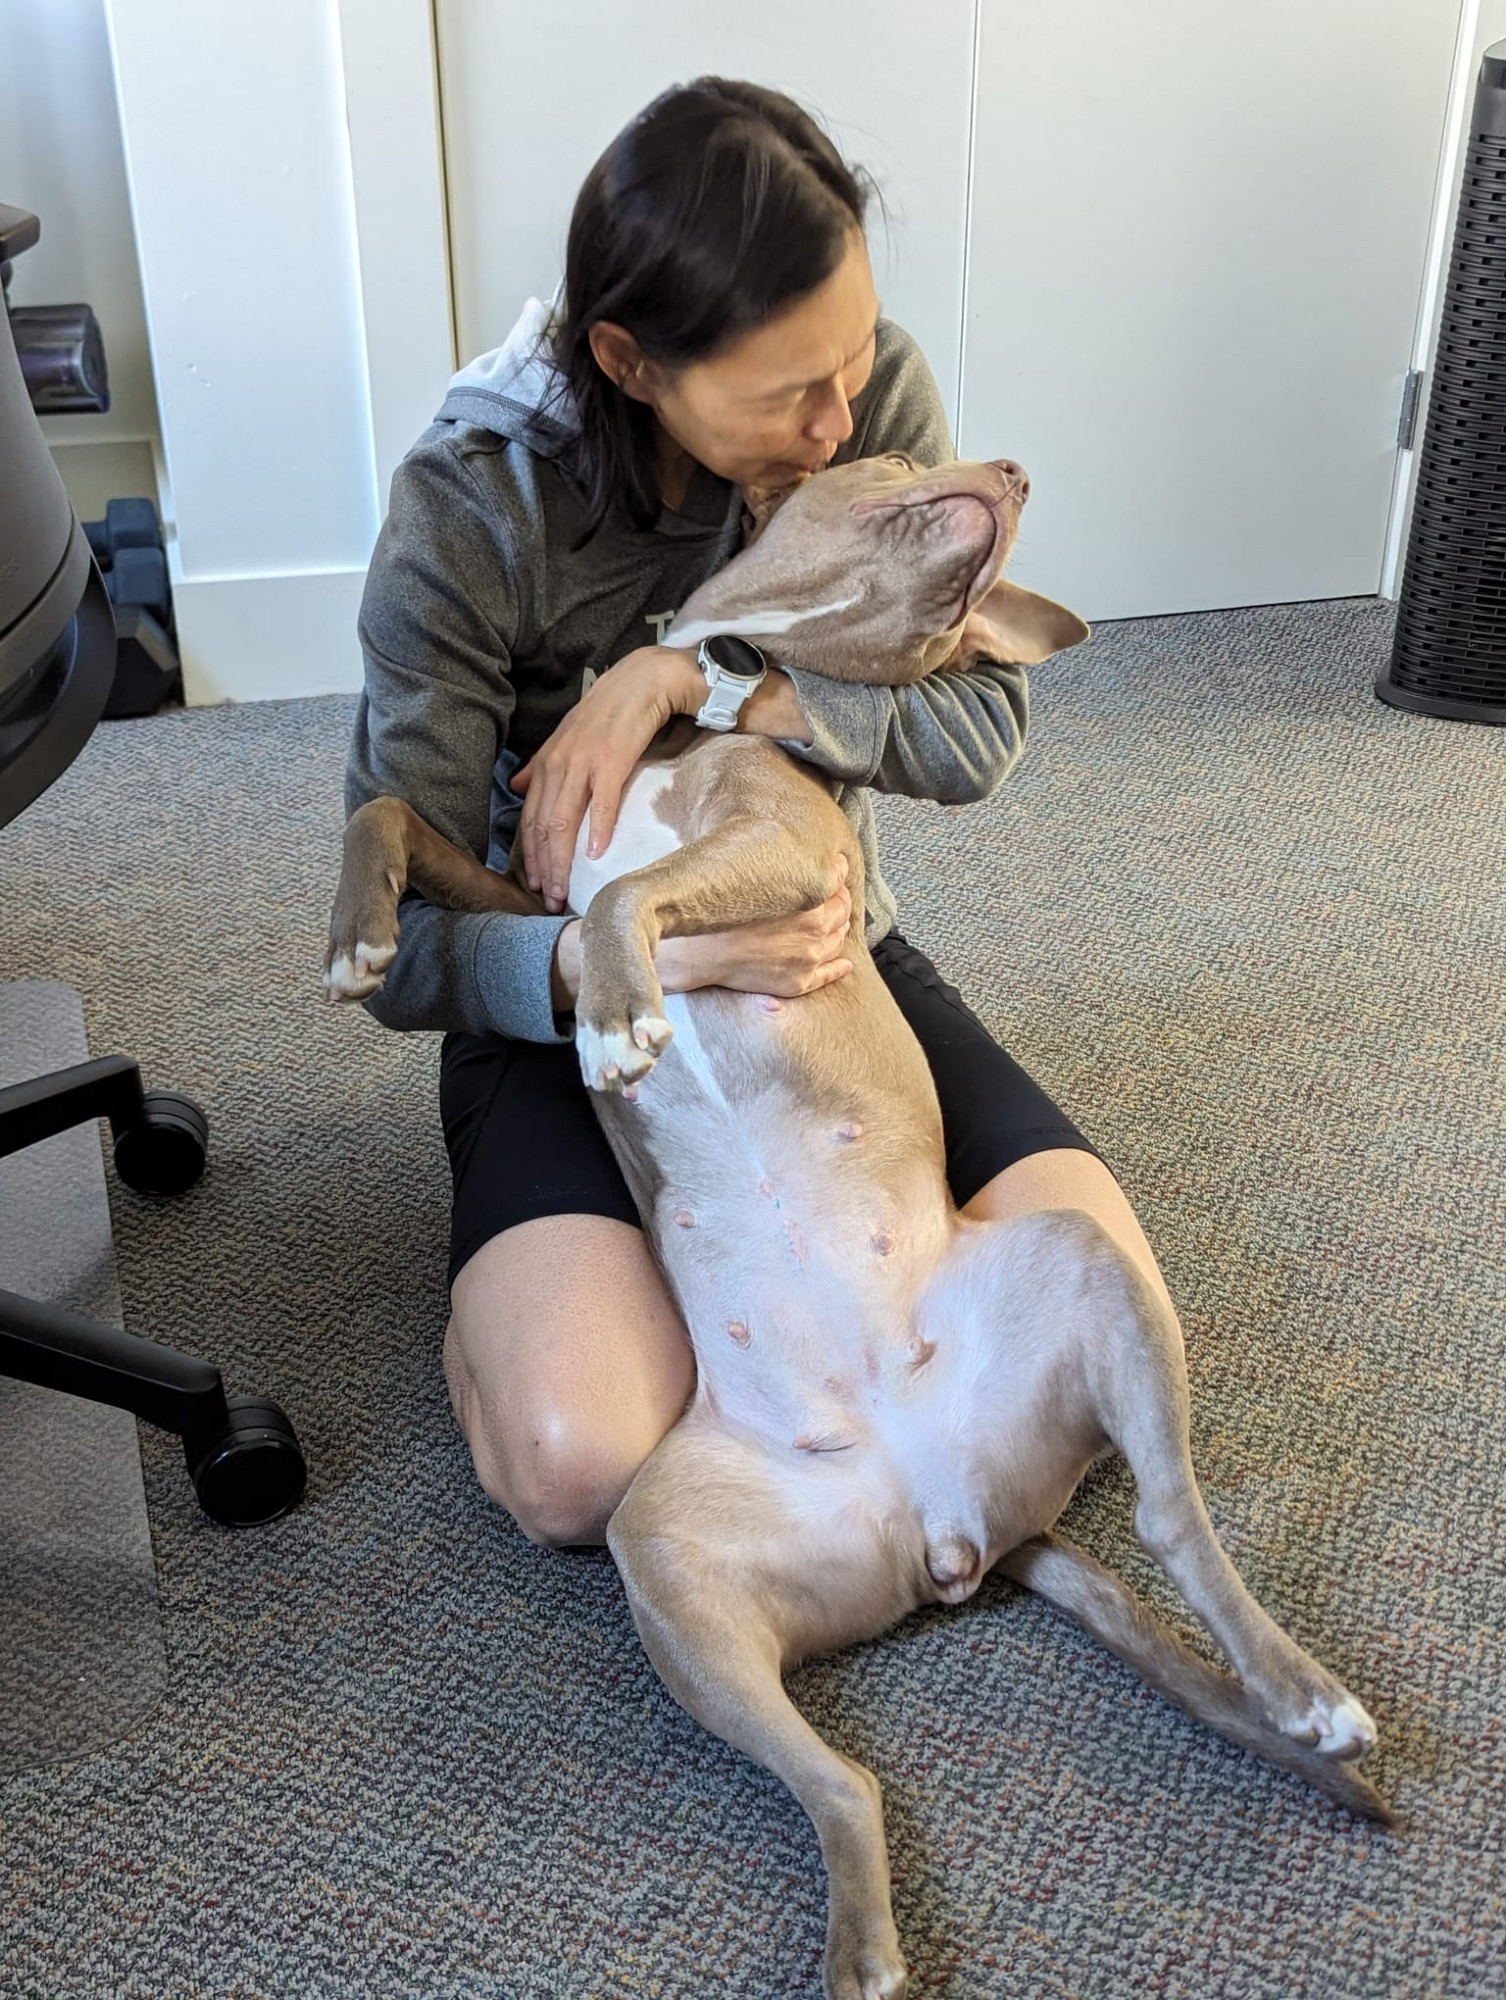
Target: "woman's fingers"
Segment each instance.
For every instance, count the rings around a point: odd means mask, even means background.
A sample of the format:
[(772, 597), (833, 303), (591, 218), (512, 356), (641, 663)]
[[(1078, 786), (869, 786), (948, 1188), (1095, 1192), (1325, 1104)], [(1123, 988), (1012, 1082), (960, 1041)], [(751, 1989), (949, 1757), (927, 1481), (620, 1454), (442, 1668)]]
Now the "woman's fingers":
[(591, 793), (590, 806), (590, 827), (587, 852), (591, 859), (599, 859), (610, 843), (616, 824), (622, 791), (628, 775), (627, 770), (609, 768), (599, 775)]
[(611, 841), (627, 774), (615, 756), (586, 764), (566, 764), (556, 770), (546, 763), (531, 783), (520, 826), (524, 841), (525, 868), (530, 886), (542, 892), (552, 913), (564, 907), (582, 823), (589, 816), (589, 856), (597, 859)]
[(567, 897), (579, 826), (592, 794), (592, 773), (588, 770), (564, 772), (541, 814), (539, 851), (540, 885), (549, 912), (556, 913), (563, 908)]
[(851, 960), (843, 958), (829, 960), (814, 972), (804, 989), (807, 993), (816, 991), (835, 982), (850, 973), (853, 968)]

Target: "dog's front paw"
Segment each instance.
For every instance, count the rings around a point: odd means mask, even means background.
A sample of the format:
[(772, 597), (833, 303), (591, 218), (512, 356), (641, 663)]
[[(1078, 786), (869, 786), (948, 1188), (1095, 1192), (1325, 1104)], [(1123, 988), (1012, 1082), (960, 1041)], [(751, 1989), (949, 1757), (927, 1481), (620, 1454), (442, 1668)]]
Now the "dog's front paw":
[(674, 1032), (669, 1022), (656, 1012), (637, 1015), (628, 1026), (598, 1026), (578, 1017), (576, 1045), (586, 1086), (595, 1091), (625, 1091), (647, 1075), (671, 1040)]
[(345, 859), (331, 917), (323, 978), (325, 997), (332, 1001), (361, 1000), (380, 989), (399, 946), (398, 904), (403, 884), (392, 860), (384, 858), (374, 845), (390, 824), (381, 811), (397, 802), (384, 799), (373, 802), (354, 817), (347, 828)]
[(395, 934), (390, 942), (358, 939), (343, 948), (332, 944), (328, 954), (322, 982), (326, 998), (337, 1002), (363, 999), (380, 989), (397, 950), (397, 940)]

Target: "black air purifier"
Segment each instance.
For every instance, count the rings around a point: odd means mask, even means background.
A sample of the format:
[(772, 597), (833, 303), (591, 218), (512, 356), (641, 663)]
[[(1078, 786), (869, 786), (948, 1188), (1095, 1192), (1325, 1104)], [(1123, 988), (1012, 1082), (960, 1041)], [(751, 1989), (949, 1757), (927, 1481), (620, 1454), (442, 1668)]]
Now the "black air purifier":
[(1376, 695), (1395, 707), (1447, 718), (1506, 725), (1506, 46), (1505, 40), (1486, 50), (1476, 91), (1429, 401), (1392, 656), (1376, 684)]

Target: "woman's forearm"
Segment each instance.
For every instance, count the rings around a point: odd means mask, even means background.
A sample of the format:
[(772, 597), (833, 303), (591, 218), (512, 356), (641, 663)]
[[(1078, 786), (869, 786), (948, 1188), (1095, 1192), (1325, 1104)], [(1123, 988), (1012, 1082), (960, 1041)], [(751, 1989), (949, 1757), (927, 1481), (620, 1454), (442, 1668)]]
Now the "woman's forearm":
[[(655, 955), (655, 967), (665, 992), (689, 991), (717, 982), (719, 967), (715, 946), (710, 937), (686, 936), (662, 939)], [(581, 968), (580, 919), (570, 922), (558, 935), (551, 971), (552, 1000), (556, 1014), (571, 1013), (578, 998)]]
[(793, 682), (781, 669), (771, 669), (760, 686), (744, 703), (737, 725), (740, 731), (760, 734), (774, 739), (809, 744), (813, 739), (812, 731)]
[[(793, 682), (781, 669), (771, 668), (758, 688), (744, 702), (736, 723), (737, 731), (808, 744), (813, 734)], [(663, 649), (676, 654), (682, 665), (676, 672), (671, 698), (677, 712), (694, 716), (706, 699), (707, 686), (692, 653), (682, 649)]]

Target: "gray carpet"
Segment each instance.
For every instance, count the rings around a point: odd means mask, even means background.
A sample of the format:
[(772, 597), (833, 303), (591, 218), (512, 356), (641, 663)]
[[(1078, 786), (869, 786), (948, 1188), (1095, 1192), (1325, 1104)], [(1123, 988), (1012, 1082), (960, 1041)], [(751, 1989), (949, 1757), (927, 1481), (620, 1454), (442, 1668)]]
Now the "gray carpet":
[[(1371, 698), (1390, 616), (1366, 601), (1121, 624), (1035, 677), (1036, 732), (1022, 769), (983, 807), (885, 804), (885, 848), (906, 924), (1104, 1149), (1133, 1194), (1188, 1329), (1196, 1457), (1214, 1522), (1259, 1598), (1370, 1705), (1384, 1733), (1373, 1771), (1408, 1821), (1382, 1835), (1179, 1717), (1057, 1616), (1003, 1586), (800, 1676), (796, 1692), (817, 1726), (883, 1778), (900, 1921), (920, 1995), (1416, 2000), (1500, 1993), (1505, 1962), (1504, 1506), (1506, 733), (1399, 715)], [(111, 1187), (126, 1325), (217, 1357), (237, 1390), (272, 1393), (293, 1413), (312, 1465), (306, 1503), (273, 1529), (232, 1535), (198, 1514), (175, 1443), (142, 1433), (171, 1679), (161, 1711), (103, 1755), (0, 1780), (0, 1991), (19, 1996), (749, 1996), (790, 2000), (817, 1992), (823, 1901), (814, 1836), (783, 1788), (684, 1719), (641, 1658), (608, 1557), (534, 1551), (477, 1489), (439, 1375), (447, 1182), (433, 1097), (438, 1046), (318, 1003), (320, 937), (337, 859), (339, 776), (350, 702), (334, 698), (108, 724), (57, 787), (0, 838), (1, 976), (67, 980), (85, 993), (94, 1052), (124, 1049), (210, 1109), (212, 1165), (198, 1190), (168, 1206)], [(1105, 1467), (1072, 1510), (1073, 1531), (1168, 1605), (1129, 1536), (1127, 1480)]]

